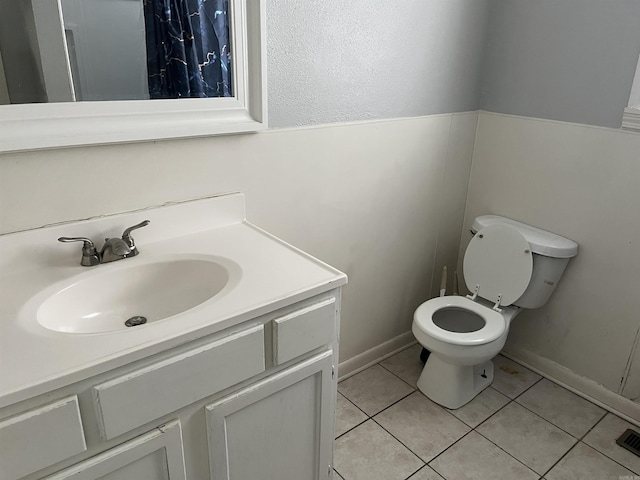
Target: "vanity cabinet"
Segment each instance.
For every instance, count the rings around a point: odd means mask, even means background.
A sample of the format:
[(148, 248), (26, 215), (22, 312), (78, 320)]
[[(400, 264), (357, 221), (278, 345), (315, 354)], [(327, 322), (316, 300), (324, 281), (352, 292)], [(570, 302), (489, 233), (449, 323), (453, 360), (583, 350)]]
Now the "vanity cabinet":
[(276, 309), (171, 349), (0, 410), (0, 480), (207, 480), (323, 480), (332, 478), (332, 455), (340, 297), (339, 288), (288, 304), (281, 301)]

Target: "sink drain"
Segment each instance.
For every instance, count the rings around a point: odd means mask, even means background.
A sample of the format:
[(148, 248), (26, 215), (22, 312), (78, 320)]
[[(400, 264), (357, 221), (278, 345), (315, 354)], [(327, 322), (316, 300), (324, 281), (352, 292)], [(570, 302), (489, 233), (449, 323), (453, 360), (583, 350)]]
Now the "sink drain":
[(146, 317), (140, 316), (134, 316), (125, 321), (125, 325), (128, 327), (132, 327), (142, 325), (146, 323), (147, 321)]

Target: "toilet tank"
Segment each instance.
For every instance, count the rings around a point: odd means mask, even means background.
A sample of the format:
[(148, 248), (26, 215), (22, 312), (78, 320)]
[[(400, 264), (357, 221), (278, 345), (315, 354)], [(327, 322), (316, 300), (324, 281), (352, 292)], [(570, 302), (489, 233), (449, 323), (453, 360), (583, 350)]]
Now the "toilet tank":
[(493, 215), (486, 215), (475, 218), (471, 230), (474, 235), (480, 229), (490, 225), (500, 224), (514, 228), (522, 234), (528, 242), (531, 248), (533, 261), (533, 270), (530, 282), (524, 293), (513, 304), (523, 308), (533, 309), (538, 308), (546, 304), (557, 285), (570, 259), (578, 254), (578, 244), (571, 240), (553, 233), (504, 217)]

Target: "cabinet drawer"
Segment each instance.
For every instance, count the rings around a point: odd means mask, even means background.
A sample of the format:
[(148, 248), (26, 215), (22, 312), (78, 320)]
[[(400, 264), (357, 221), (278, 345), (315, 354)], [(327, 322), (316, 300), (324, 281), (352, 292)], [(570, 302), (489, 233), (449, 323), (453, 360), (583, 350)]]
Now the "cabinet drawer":
[(264, 355), (264, 328), (262, 324), (254, 327), (193, 349), (176, 356), (119, 377), (93, 387), (93, 393), (101, 435), (105, 439), (111, 439), (134, 428), (145, 424), (260, 373), (265, 370)]
[(336, 298), (331, 298), (278, 318), (273, 321), (274, 360), (275, 364), (281, 364), (314, 349), (331, 343), (334, 335), (336, 308)]
[(82, 426), (77, 397), (71, 396), (10, 418), (0, 422), (0, 466), (3, 480), (14, 480), (71, 457), (86, 450), (86, 446)]

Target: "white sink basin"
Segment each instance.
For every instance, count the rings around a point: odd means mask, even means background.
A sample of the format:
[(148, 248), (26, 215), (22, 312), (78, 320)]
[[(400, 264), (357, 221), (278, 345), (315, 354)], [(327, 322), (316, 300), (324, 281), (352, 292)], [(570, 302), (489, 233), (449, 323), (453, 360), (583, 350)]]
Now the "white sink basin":
[[(36, 317), (41, 326), (54, 331), (73, 333), (103, 333), (124, 330), (136, 330), (157, 321), (181, 314), (217, 296), (229, 285), (230, 272), (216, 257), (171, 255), (145, 259), (125, 259), (112, 264), (97, 266), (60, 284), (55, 285), (39, 295), (42, 301), (37, 310)], [(144, 317), (147, 323), (129, 327), (124, 323), (134, 317), (133, 323), (140, 323), (139, 317)]]

